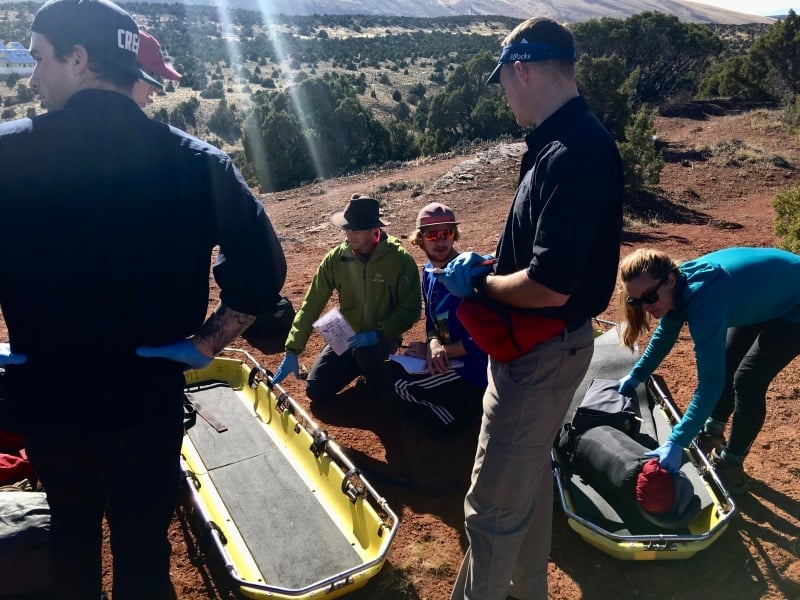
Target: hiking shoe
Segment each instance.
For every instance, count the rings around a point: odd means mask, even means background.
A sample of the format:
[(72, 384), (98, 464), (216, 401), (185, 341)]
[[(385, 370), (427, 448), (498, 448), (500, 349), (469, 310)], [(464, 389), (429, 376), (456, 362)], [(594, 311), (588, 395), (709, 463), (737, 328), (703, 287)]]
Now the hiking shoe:
[(696, 443), (704, 455), (710, 455), (713, 450), (716, 450), (719, 454), (725, 444), (725, 437), (721, 434), (717, 435), (708, 433), (702, 430), (696, 437)]
[(722, 458), (720, 452), (714, 448), (710, 455), (711, 463), (719, 478), (728, 492), (735, 496), (741, 495), (747, 492), (747, 480), (742, 465), (736, 465)]

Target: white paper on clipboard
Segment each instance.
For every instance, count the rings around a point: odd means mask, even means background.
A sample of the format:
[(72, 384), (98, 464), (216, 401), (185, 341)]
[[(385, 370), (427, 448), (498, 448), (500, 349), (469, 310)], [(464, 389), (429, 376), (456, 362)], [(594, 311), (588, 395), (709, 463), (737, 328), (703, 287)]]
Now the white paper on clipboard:
[[(408, 374), (425, 374), (430, 372), (426, 367), (427, 363), (426, 359), (399, 354), (389, 354), (388, 359), (400, 364)], [(450, 370), (461, 368), (465, 365), (460, 359), (452, 359), (450, 362)]]
[(348, 347), (347, 339), (355, 335), (355, 331), (342, 315), (338, 308), (333, 308), (312, 324), (316, 331), (323, 337), (325, 341), (334, 351), (338, 355), (344, 354)]

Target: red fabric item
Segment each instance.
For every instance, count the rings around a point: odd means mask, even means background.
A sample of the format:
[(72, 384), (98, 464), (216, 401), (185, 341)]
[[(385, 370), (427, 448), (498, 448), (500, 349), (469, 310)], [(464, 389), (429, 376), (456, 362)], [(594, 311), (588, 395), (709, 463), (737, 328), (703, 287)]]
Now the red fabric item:
[(534, 346), (564, 331), (564, 320), (547, 318), (534, 314), (520, 312), (506, 306), (464, 297), (458, 306), (456, 315), (467, 330), (477, 346), (493, 358), (504, 363), (509, 362), (529, 352)]
[(655, 514), (663, 514), (671, 510), (675, 500), (675, 486), (671, 475), (667, 470), (659, 466), (658, 459), (654, 458), (646, 462), (637, 478), (636, 487), (636, 498), (645, 511)]
[(0, 451), (16, 451), (22, 448), (24, 444), (22, 435), (2, 430), (0, 430)]
[[(12, 484), (26, 478), (33, 478), (34, 474), (34, 470), (28, 460), (23, 456), (11, 454), (0, 453), (0, 485)], [(20, 452), (24, 455), (24, 450)]]

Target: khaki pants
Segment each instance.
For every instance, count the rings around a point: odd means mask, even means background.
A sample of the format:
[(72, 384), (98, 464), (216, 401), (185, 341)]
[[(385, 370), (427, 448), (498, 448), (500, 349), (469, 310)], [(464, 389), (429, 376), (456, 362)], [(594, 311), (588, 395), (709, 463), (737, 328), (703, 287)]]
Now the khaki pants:
[(547, 599), (547, 565), (551, 542), (553, 487), (550, 451), (578, 386), (587, 372), (593, 352), (593, 336), (589, 321), (571, 333), (564, 333), (538, 345), (529, 353), (510, 363), (490, 361), (488, 386), (483, 401), (483, 417), (471, 482), (465, 501), (465, 522), (469, 545), (451, 596), (452, 600), (505, 600), (508, 594), (521, 600)]

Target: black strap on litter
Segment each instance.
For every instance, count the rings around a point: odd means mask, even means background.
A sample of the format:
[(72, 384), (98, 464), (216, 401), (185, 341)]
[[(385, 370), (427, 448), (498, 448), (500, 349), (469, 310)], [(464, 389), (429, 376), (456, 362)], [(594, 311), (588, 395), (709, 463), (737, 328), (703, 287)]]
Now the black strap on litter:
[(188, 430), (196, 424), (196, 420), (197, 412), (193, 404), (188, 396), (184, 393), (183, 408), (183, 416), (184, 430)]

